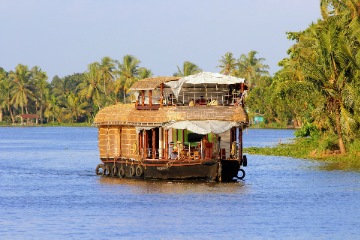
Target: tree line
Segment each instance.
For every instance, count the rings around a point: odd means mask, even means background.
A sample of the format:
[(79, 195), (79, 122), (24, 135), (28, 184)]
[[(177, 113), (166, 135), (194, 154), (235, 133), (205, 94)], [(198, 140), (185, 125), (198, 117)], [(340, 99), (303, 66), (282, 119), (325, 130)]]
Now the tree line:
[[(105, 57), (100, 61), (89, 64), (87, 70), (83, 73), (76, 73), (62, 78), (55, 76), (49, 83), (47, 75), (41, 68), (37, 66), (30, 68), (26, 65), (18, 64), (14, 70), (7, 71), (0, 67), (0, 122), (15, 123), (22, 121), (19, 116), (23, 114), (38, 114), (41, 123), (58, 123), (91, 122), (98, 111), (102, 108), (106, 106), (118, 103), (125, 103), (129, 102), (129, 89), (133, 83), (139, 80), (153, 76), (152, 70), (140, 66), (141, 61), (132, 55), (125, 55), (120, 61)], [(263, 59), (255, 59), (256, 51), (251, 51), (248, 56), (242, 54), (239, 59), (231, 62), (232, 74), (238, 76), (247, 76), (251, 78), (257, 70), (252, 69), (258, 67), (266, 69), (269, 67), (262, 64)], [(187, 76), (203, 71), (200, 67), (190, 61), (185, 61), (181, 67), (177, 66), (177, 71), (172, 75), (177, 76)], [(232, 57), (232, 53), (226, 53), (220, 61), (221, 72), (228, 74), (227, 58)]]
[(328, 149), (345, 153), (351, 148), (360, 147), (359, 139), (360, 135), (360, 20), (360, 1), (346, 0), (321, 0), (320, 7), (322, 18), (313, 23), (303, 31), (287, 33), (289, 39), (295, 42), (288, 52), (288, 57), (279, 62), (281, 69), (272, 77), (263, 77), (259, 79), (258, 84), (249, 94), (248, 102), (252, 109), (264, 115), (266, 120), (285, 124), (292, 124), (303, 128), (295, 134), (304, 137), (308, 136), (319, 140), (322, 149)]

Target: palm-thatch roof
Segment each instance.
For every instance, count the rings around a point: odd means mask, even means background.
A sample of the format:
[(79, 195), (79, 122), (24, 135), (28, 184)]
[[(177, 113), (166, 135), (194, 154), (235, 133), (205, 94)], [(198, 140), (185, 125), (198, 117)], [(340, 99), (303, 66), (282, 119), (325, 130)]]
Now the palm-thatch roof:
[(244, 125), (248, 125), (248, 117), (244, 108), (239, 106), (178, 106), (164, 107), (157, 110), (137, 110), (133, 104), (118, 104), (104, 108), (98, 112), (94, 120), (94, 125), (98, 126), (105, 125), (124, 125), (143, 126), (147, 125), (152, 126), (161, 126), (170, 122), (177, 121), (209, 120), (230, 121), (242, 123)]
[(171, 81), (176, 81), (180, 79), (180, 77), (155, 77), (150, 78), (142, 79), (133, 84), (130, 89), (131, 91), (144, 90), (152, 90), (160, 86), (161, 83), (163, 83)]

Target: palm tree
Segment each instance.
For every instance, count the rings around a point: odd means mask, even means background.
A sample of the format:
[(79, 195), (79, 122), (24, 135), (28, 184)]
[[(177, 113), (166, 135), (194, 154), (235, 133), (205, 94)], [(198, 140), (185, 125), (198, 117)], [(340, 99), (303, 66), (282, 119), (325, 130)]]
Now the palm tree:
[(192, 75), (203, 71), (195, 64), (191, 62), (187, 61), (186, 60), (183, 64), (182, 70), (181, 68), (180, 70), (179, 66), (177, 66), (178, 72), (173, 74), (175, 76), (182, 77)]
[[(350, 96), (346, 94), (352, 91), (344, 91), (350, 88), (351, 83), (355, 80), (356, 73), (360, 69), (356, 56), (359, 52), (359, 45), (360, 41), (354, 35), (353, 30), (344, 19), (340, 16), (334, 16), (311, 26), (308, 30), (303, 32), (297, 44), (299, 58), (299, 62), (306, 81), (311, 82), (323, 96), (326, 101), (326, 110), (328, 114), (334, 121), (335, 128), (334, 131), (337, 135), (338, 143), (341, 153), (346, 153), (344, 141), (344, 128), (342, 127), (355, 120), (351, 116), (354, 109), (349, 109), (344, 100)], [(355, 33), (358, 30), (354, 29)]]
[(43, 116), (44, 106), (46, 102), (49, 95), (49, 85), (47, 81), (48, 78), (45, 72), (44, 72), (37, 66), (36, 66), (31, 69), (32, 75), (31, 83), (32, 85), (36, 103), (36, 112), (39, 112), (39, 117), (42, 121)]
[(151, 70), (148, 69), (143, 67), (140, 67), (138, 70), (138, 77), (139, 79), (143, 79), (151, 77), (153, 75)]
[(337, 15), (339, 12), (343, 1), (339, 0), (321, 0), (320, 3), (320, 8), (323, 19), (325, 19), (325, 20), (331, 15)]
[(138, 75), (140, 60), (139, 60), (135, 57), (131, 55), (124, 55), (122, 63), (118, 62), (118, 67), (116, 72), (117, 76), (117, 78), (114, 85), (115, 87), (115, 91), (116, 95), (121, 91), (122, 91), (123, 97), (123, 103), (126, 103), (126, 95), (128, 90), (134, 82), (135, 83), (138, 79)]
[(6, 103), (7, 90), (6, 85), (7, 77), (7, 73), (4, 69), (0, 67), (0, 122), (4, 121), (3, 120), (3, 109), (7, 107)]
[(54, 94), (48, 96), (48, 100), (46, 102), (44, 106), (44, 118), (45, 116), (47, 118), (47, 122), (54, 122), (56, 121), (60, 123), (62, 122), (62, 111), (60, 105), (59, 100)]
[(56, 75), (57, 76), (54, 76), (50, 84), (51, 92), (57, 97), (61, 96), (62, 95), (67, 93), (66, 85), (64, 80)]
[(329, 17), (342, 15), (353, 20), (354, 20), (355, 18), (356, 22), (360, 15), (360, 2), (356, 0), (321, 0), (320, 3), (320, 7), (322, 16), (324, 20), (327, 20)]
[(266, 70), (269, 69), (269, 66), (262, 63), (266, 60), (263, 58), (256, 58), (257, 51), (251, 50), (247, 55), (243, 54), (240, 57), (237, 61), (236, 65), (238, 70), (235, 75), (238, 77), (242, 77), (246, 79), (251, 88), (252, 87), (256, 84), (256, 82), (261, 76), (265, 75), (269, 75), (269, 72)]
[(220, 73), (224, 74), (225, 75), (233, 75), (236, 69), (236, 60), (231, 52), (227, 52), (223, 57), (222, 55), (222, 59), (218, 61), (221, 63), (218, 67), (222, 68), (221, 69)]
[(102, 79), (103, 85), (103, 91), (106, 96), (107, 93), (107, 85), (110, 86), (114, 80), (113, 72), (115, 69), (115, 64), (113, 60), (109, 57), (105, 57), (101, 59), (101, 62), (99, 67), (100, 75)]
[(5, 72), (1, 67), (0, 74), (0, 108), (2, 113), (4, 108), (5, 109), (6, 109), (10, 115), (13, 124), (14, 122), (15, 124), (15, 118), (13, 110), (12, 99), (11, 95), (12, 91), (12, 86), (11, 81), (9, 77), (7, 72)]
[(80, 96), (86, 98), (89, 102), (89, 100), (93, 102), (97, 107), (99, 110), (102, 106), (102, 102), (103, 92), (104, 88), (102, 86), (103, 82), (101, 73), (100, 66), (96, 61), (95, 63), (89, 64), (88, 67), (88, 72), (85, 73), (85, 77), (83, 82), (78, 85), (79, 93)]
[(65, 118), (70, 120), (70, 123), (73, 123), (73, 121), (77, 122), (81, 116), (83, 116), (87, 114), (89, 112), (85, 109), (89, 107), (88, 103), (86, 102), (81, 102), (79, 97), (75, 96), (75, 94), (71, 92), (67, 97), (66, 100), (64, 108), (62, 109)]
[(15, 108), (19, 107), (21, 108), (21, 112), (23, 115), (24, 111), (24, 107), (25, 108), (25, 112), (28, 113), (28, 105), (29, 99), (33, 97), (35, 95), (32, 91), (30, 82), (31, 74), (31, 73), (26, 65), (22, 65), (20, 64), (16, 66), (15, 72), (10, 72), (9, 77), (11, 78), (12, 96), (12, 104), (13, 104)]

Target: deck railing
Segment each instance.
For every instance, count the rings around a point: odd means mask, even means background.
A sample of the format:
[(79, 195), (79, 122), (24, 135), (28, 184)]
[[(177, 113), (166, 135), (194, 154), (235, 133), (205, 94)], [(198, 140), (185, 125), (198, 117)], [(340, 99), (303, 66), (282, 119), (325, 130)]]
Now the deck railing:
[(194, 147), (189, 147), (187, 146), (181, 149), (177, 148), (168, 148), (166, 155), (164, 148), (157, 148), (155, 149), (151, 148), (141, 149), (141, 151), (144, 151), (143, 155), (145, 159), (166, 159), (170, 159), (177, 160), (175, 159), (184, 160), (189, 160), (212, 159), (237, 159), (238, 155), (238, 149), (234, 150), (229, 148), (222, 148), (218, 151), (214, 151), (211, 148), (211, 152), (207, 152), (206, 148)]

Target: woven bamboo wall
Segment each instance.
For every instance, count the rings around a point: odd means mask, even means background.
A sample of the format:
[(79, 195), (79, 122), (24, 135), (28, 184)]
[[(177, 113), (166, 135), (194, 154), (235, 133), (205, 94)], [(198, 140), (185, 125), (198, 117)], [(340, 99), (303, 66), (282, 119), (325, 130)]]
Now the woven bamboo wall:
[(121, 156), (127, 158), (135, 158), (135, 160), (138, 156), (137, 152), (138, 148), (137, 144), (138, 142), (137, 135), (135, 127), (129, 126), (123, 126), (121, 130)]
[(98, 142), (100, 154), (101, 159), (102, 158), (111, 158), (118, 157), (120, 154), (120, 128), (118, 127), (100, 127), (98, 133)]

